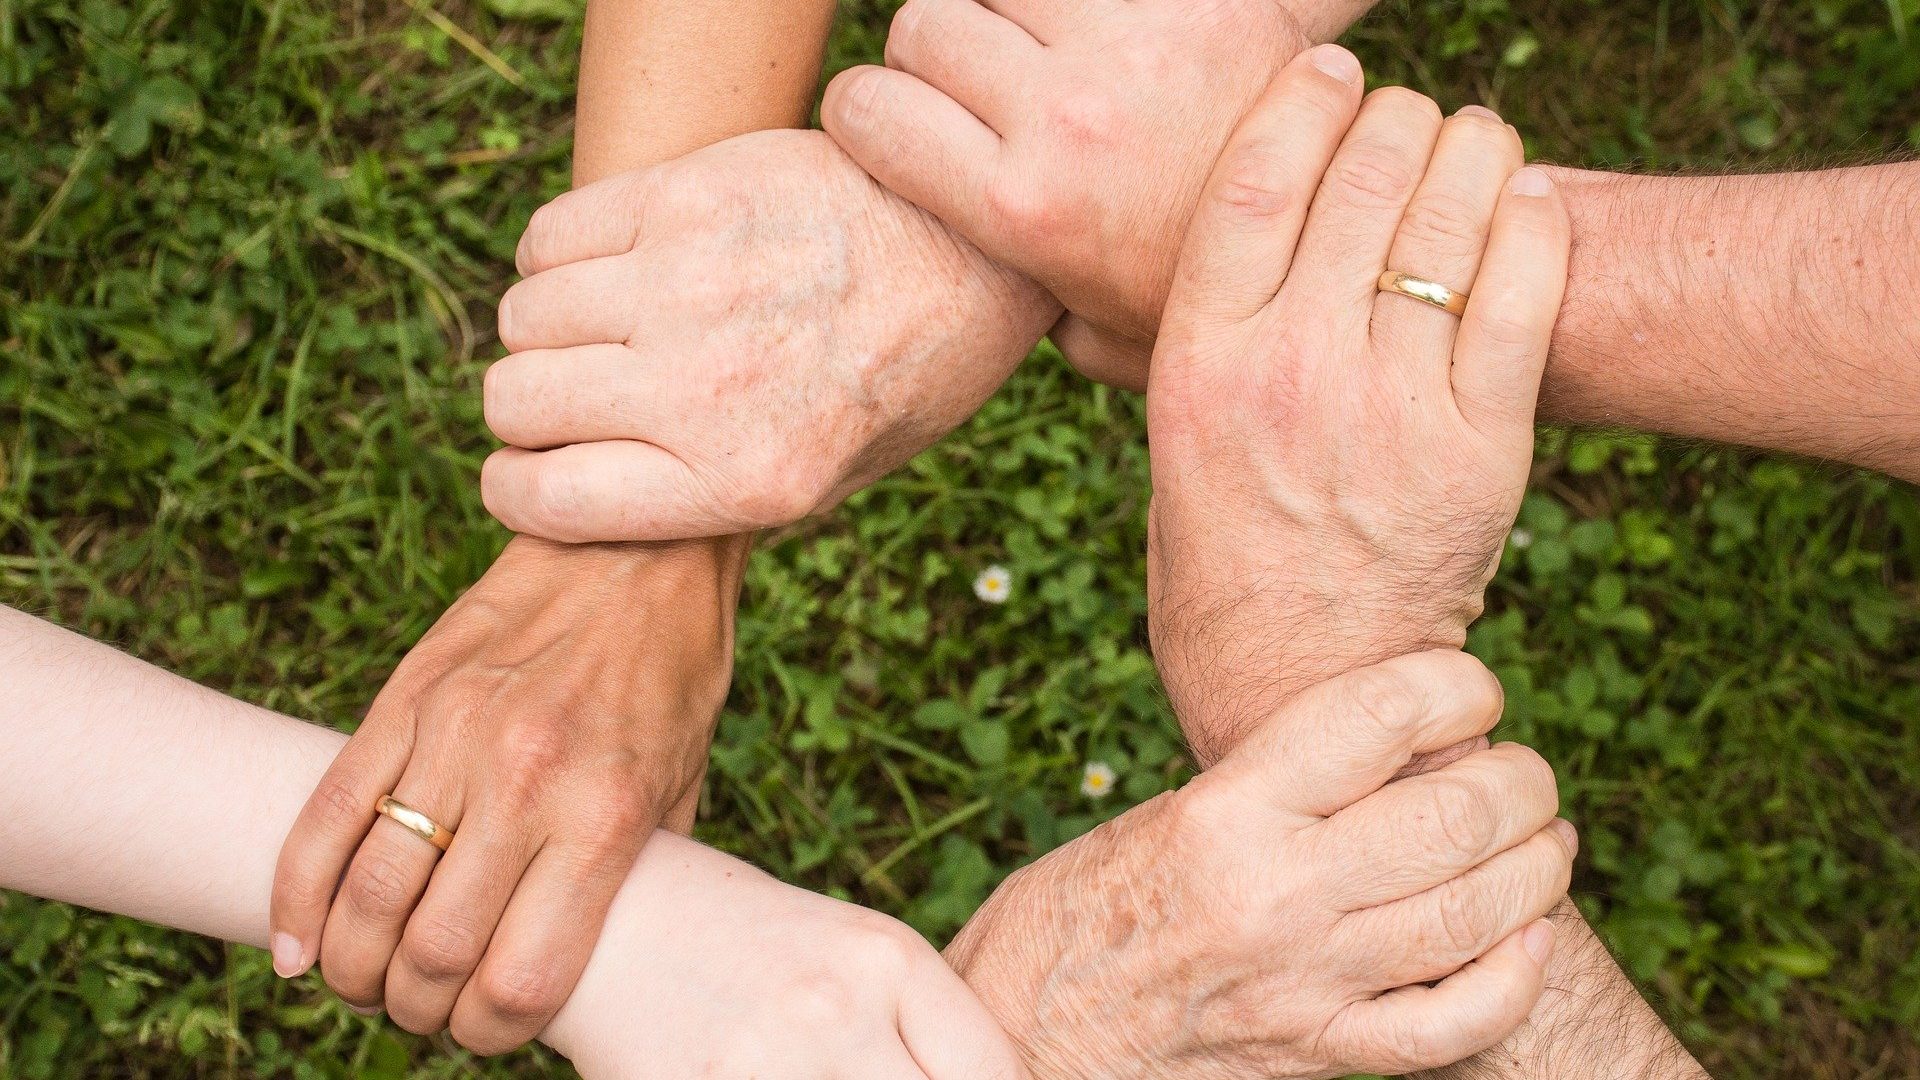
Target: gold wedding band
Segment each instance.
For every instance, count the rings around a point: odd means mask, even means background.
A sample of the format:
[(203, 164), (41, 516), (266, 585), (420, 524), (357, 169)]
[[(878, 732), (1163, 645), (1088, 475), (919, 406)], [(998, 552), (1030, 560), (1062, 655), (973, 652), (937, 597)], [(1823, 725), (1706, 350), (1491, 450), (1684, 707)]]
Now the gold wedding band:
[(443, 852), (447, 851), (453, 839), (453, 834), (426, 815), (387, 795), (380, 798), (375, 805), (376, 812), (387, 817)]
[(1442, 309), (1456, 316), (1462, 315), (1466, 309), (1469, 294), (1456, 291), (1436, 282), (1393, 270), (1387, 270), (1379, 277), (1377, 285), (1379, 291), (1396, 293)]

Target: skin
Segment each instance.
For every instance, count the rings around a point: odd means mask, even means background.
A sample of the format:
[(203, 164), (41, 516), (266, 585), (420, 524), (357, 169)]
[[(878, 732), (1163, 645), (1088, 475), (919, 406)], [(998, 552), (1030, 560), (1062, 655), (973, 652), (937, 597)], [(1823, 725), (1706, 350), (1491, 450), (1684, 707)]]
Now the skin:
[[(972, 994), (926, 942), (905, 926), (869, 911), (780, 883), (755, 868), (673, 833), (660, 832), (622, 879), (579, 984), (539, 1038), (572, 1061), (586, 1080), (636, 1080), (661, 1076), (773, 1076), (822, 1080), (1017, 1080), (1024, 1075), (1013, 1048)], [(0, 701), (0, 885), (255, 946), (267, 945), (274, 852), (346, 737), (226, 698), (39, 620), (0, 607), (0, 679), (10, 690)]]
[[(893, 24), (885, 68), (855, 68), (838, 76), (823, 102), (822, 124), (880, 181), (931, 211), (995, 258), (1045, 284), (1070, 312), (1053, 335), (1075, 366), (1102, 381), (1142, 389), (1181, 236), (1203, 178), (1234, 125), (1293, 51), (1337, 35), (1367, 7), (1351, 3), (1281, 5), (1270, 0), (1075, 0), (909, 0)], [(1720, 178), (1635, 177), (1551, 169), (1575, 225), (1571, 280), (1548, 363), (1540, 405), (1547, 420), (1617, 426), (1825, 457), (1920, 480), (1919, 314), (1898, 289), (1920, 250), (1913, 212), (1920, 189), (1920, 162), (1806, 173)]]
[[(296, 821), (274, 876), (272, 944), (276, 971), (293, 977), (319, 961), (331, 988), (363, 1012), (384, 1006), (399, 1025), (422, 1034), (451, 1027), (456, 1040), (478, 1053), (501, 1053), (532, 1038), (557, 1013), (587, 961), (604, 915), (655, 825), (691, 828), (712, 727), (730, 678), (734, 611), (750, 537), (671, 545), (560, 545), (522, 535), (405, 658)], [(804, 123), (833, 9), (827, 1), (752, 0), (734, 5), (725, 29), (717, 30), (703, 7), (674, 0), (602, 0), (591, 6), (583, 49), (575, 182), (665, 161), (743, 132)], [(446, 858), (371, 809), (388, 792), (457, 833)]]
[[(1024, 896), (1061, 886), (1081, 945), (1058, 953), (1072, 979), (1113, 989), (1201, 962), (1235, 965), (1240, 983), (1210, 981), (1209, 1024), (1233, 1024), (1246, 1052), (1290, 1077), (1451, 1060), (1508, 1032), (1538, 997), (1554, 933), (1538, 915), (1564, 887), (1577, 841), (1557, 818), (1552, 770), (1523, 747), (1490, 747), (1427, 776), (1392, 780), (1413, 754), (1485, 733), (1499, 719), (1499, 685), (1477, 661), (1453, 651), (1403, 657), (1306, 693), (1203, 779), (1127, 814), (1018, 875)], [(795, 888), (676, 834), (658, 833), (628, 873), (576, 990), (540, 1037), (591, 1079), (700, 1075), (887, 1080), (1017, 1080), (1024, 1075), (1015, 1047), (941, 958), (908, 928), (874, 913)], [(0, 607), (0, 803), (0, 885), (257, 946), (266, 944), (273, 848), (345, 737), (217, 695), (42, 621)], [(986, 932), (1004, 906), (999, 897), (957, 945), (983, 980), (1020, 942)], [(1069, 1040), (1024, 1045), (1042, 1076), (1111, 1076)], [(1203, 1032), (1129, 1028), (1148, 1063), (1190, 1056)], [(1122, 922), (1174, 913), (1184, 936), (1115, 947)], [(1089, 884), (1099, 872), (1134, 886), (1102, 901)], [(1083, 1007), (1113, 998), (1074, 991), (1065, 999)], [(992, 980), (999, 992), (1025, 992), (1020, 982)]]

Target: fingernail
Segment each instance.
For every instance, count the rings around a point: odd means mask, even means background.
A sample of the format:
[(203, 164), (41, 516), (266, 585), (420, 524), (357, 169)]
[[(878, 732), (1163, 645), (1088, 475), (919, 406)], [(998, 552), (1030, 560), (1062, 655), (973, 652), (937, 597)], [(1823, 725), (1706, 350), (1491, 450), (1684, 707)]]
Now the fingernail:
[(1509, 182), (1509, 191), (1516, 196), (1539, 197), (1548, 195), (1552, 189), (1552, 181), (1543, 170), (1529, 166), (1517, 171)]
[(1564, 819), (1556, 819), (1551, 825), (1569, 849), (1570, 854), (1577, 856), (1580, 846), (1578, 831), (1572, 824)]
[(1342, 82), (1353, 82), (1360, 76), (1361, 70), (1359, 62), (1351, 52), (1337, 45), (1328, 44), (1317, 47), (1311, 51), (1310, 60), (1316, 68), (1332, 78)]
[(276, 974), (283, 978), (293, 978), (305, 973), (308, 966), (304, 961), (304, 950), (299, 940), (289, 933), (283, 931), (272, 933), (270, 942), (273, 965)]
[(1551, 953), (1555, 935), (1551, 922), (1543, 918), (1535, 922), (1523, 932), (1522, 943), (1525, 950), (1536, 963), (1544, 966)]
[(348, 1007), (352, 1012), (363, 1017), (374, 1017), (379, 1015), (381, 1010), (378, 1006), (362, 1007), (356, 1006), (349, 1004)]
[(1499, 115), (1492, 110), (1479, 105), (1467, 105), (1457, 111), (1456, 116), (1473, 116), (1491, 120), (1497, 123), (1504, 124)]

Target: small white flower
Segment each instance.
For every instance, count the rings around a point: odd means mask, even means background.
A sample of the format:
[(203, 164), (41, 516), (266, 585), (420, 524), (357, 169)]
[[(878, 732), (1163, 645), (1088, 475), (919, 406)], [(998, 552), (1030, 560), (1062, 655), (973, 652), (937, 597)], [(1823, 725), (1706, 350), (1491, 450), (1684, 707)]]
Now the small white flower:
[(1515, 528), (1510, 532), (1509, 543), (1517, 550), (1525, 550), (1532, 545), (1534, 538), (1530, 531), (1522, 528)]
[(983, 602), (996, 605), (1005, 603), (1010, 597), (1012, 585), (1012, 576), (1006, 568), (995, 565), (986, 568), (974, 579), (973, 588), (976, 595)]
[(1080, 786), (1081, 793), (1090, 798), (1103, 798), (1111, 793), (1115, 785), (1117, 777), (1113, 768), (1106, 763), (1094, 761), (1086, 764)]

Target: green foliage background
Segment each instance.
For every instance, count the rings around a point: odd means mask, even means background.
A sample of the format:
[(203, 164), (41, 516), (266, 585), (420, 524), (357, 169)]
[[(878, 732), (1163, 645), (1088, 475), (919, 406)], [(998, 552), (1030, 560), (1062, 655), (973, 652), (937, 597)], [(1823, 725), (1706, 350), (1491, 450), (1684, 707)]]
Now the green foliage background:
[[(477, 405), (492, 312), (526, 217), (565, 183), (579, 0), (333, 0), (0, 0), (0, 597), (263, 705), (350, 727), (396, 660), (504, 542), (474, 493), (488, 443)], [(1905, 487), (1825, 467), (1615, 435), (1548, 434), (1522, 524), (1473, 643), (1511, 688), (1510, 730), (1558, 762), (1569, 814), (1586, 835), (1577, 891), (1631, 971), (1721, 1076), (1920, 1076), (1920, 693), (1915, 691), (1920, 507)], [(1080, 384), (1045, 349), (972, 425), (830, 518), (767, 541), (748, 584), (737, 683), (715, 754), (702, 835), (795, 881), (899, 912), (937, 939), (953, 930), (1006, 870), (1184, 777), (1187, 767), (1143, 645), (1142, 557), (1146, 475), (1139, 402)], [(1658, 168), (1777, 166), (1910, 152), (1920, 144), (1920, 9), (1915, 0), (1399, 0), (1350, 35), (1374, 78), (1500, 109), (1549, 160)], [(0, 1077), (510, 1077), (563, 1069), (535, 1051), (487, 1063), (347, 1014), (313, 982), (278, 983), (262, 954), (0, 893)], [(830, 58), (834, 68), (877, 56), (892, 2), (846, 1)], [(990, 562), (1014, 570), (1012, 602), (982, 606), (968, 584)], [(1076, 788), (1089, 759), (1120, 770), (1120, 795), (1091, 803)], [(449, 24), (488, 43), (497, 65), (461, 45)]]

